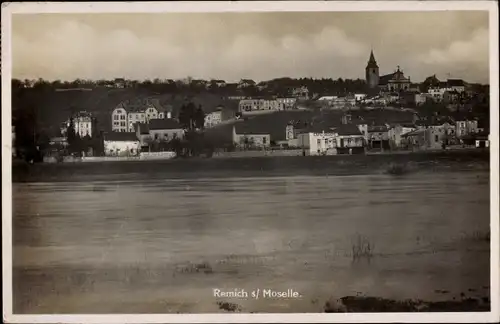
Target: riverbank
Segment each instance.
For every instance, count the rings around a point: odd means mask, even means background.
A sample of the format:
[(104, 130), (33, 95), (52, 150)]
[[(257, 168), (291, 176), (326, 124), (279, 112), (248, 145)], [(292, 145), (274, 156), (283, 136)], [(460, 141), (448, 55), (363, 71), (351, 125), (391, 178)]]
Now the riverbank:
[(461, 172), (469, 170), (489, 171), (489, 152), (480, 150), (468, 151), (417, 152), (406, 154), (343, 155), (323, 156), (286, 156), (211, 158), (179, 158), (160, 160), (82, 163), (14, 164), (12, 175), (13, 182), (68, 181), (99, 181), (111, 178), (118, 174), (122, 180), (153, 179), (193, 179), (200, 178), (200, 173), (205, 178), (298, 176), (329, 176), (379, 174), (386, 174), (388, 169), (392, 165), (402, 165), (408, 168), (412, 173), (425, 172)]
[[(252, 150), (244, 151), (222, 152), (215, 152), (212, 158), (223, 158), (268, 157), (295, 156), (303, 156), (303, 149), (296, 149), (282, 150), (278, 149), (274, 150), (270, 149), (265, 150)], [(431, 154), (453, 152), (467, 153), (486, 152), (490, 151), (487, 149), (481, 149), (469, 147), (450, 147), (444, 150), (440, 149), (418, 150), (389, 150), (381, 151), (379, 150), (367, 151), (363, 154), (352, 154), (355, 155), (389, 155), (412, 154)], [(338, 154), (333, 156), (344, 156), (349, 154)]]
[(482, 297), (465, 297), (465, 293), (460, 300), (454, 300), (432, 301), (414, 300), (410, 299), (404, 300), (395, 300), (376, 297), (358, 296), (345, 296), (337, 300), (332, 300), (325, 302), (324, 311), (328, 313), (333, 313), (352, 312), (356, 313), (377, 312), (489, 312), (491, 308), (491, 304), (490, 297), (486, 295)]

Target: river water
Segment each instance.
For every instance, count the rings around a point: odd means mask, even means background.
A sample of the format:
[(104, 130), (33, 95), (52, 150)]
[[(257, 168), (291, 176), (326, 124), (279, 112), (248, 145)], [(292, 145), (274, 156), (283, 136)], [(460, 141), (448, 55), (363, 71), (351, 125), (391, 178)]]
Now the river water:
[[(190, 163), (181, 161), (184, 172), (164, 171), (174, 164), (151, 163), (118, 165), (110, 172), (102, 172), (110, 165), (62, 167), (61, 171), (32, 171), (42, 176), (13, 183), (13, 270), (14, 313), (186, 313), (221, 312), (216, 302), (224, 301), (238, 304), (243, 312), (322, 312), (326, 299), (359, 294), (397, 299), (414, 298), (433, 300), (450, 300), (463, 294), (478, 297), (489, 296), (489, 223), (489, 169), (485, 161), (452, 163), (445, 161), (423, 166), (403, 176), (388, 175), (375, 168), (349, 168), (350, 172), (337, 172), (326, 166), (319, 172), (313, 172), (306, 166), (286, 172), (260, 172), (268, 169), (258, 164), (278, 162), (256, 162), (252, 172), (247, 169), (238, 177), (235, 166), (230, 172), (212, 165), (209, 173), (197, 167), (190, 176), (185, 176)], [(295, 298), (251, 298), (251, 293), (257, 289), (294, 290), (300, 295)], [(245, 290), (249, 298), (214, 297), (214, 288), (222, 291)], [(357, 257), (357, 247), (370, 245), (370, 251)]]

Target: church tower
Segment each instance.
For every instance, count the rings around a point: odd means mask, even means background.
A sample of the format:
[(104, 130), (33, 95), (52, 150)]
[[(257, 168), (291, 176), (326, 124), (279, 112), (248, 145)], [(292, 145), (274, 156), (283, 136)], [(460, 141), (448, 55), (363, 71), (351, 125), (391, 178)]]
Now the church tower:
[(378, 87), (379, 83), (379, 68), (376, 61), (374, 57), (373, 51), (372, 49), (368, 63), (365, 70), (366, 82), (368, 86), (372, 89)]

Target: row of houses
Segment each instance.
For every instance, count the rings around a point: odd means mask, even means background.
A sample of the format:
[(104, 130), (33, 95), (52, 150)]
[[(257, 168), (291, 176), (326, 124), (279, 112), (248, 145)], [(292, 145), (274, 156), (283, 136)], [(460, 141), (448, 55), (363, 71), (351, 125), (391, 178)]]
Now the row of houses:
[[(420, 120), (418, 116), (412, 112), (388, 111), (381, 110), (361, 112), (354, 114), (330, 113), (317, 116), (309, 111), (282, 111), (267, 115), (260, 115), (246, 118), (231, 125), (225, 130), (231, 133), (230, 140), (233, 145), (243, 148), (268, 148), (277, 146), (303, 149), (307, 155), (328, 154), (357, 153), (367, 150), (387, 150), (415, 148), (422, 149), (432, 149), (456, 143), (467, 136), (479, 134), (485, 130), (479, 128), (476, 120), (455, 121), (451, 120)], [(422, 133), (425, 137), (420, 139)]]

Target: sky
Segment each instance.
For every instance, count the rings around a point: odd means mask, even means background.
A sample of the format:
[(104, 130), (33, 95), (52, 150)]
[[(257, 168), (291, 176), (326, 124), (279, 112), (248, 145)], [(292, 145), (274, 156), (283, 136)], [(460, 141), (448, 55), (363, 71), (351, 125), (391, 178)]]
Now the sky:
[(461, 78), (469, 82), (489, 83), (489, 34), (488, 11), (463, 11), (415, 12), (283, 12), (251, 13), (168, 13), (12, 14), (12, 70), (14, 78), (58, 80), (127, 78), (140, 80), (149, 79), (182, 79), (187, 77), (207, 79), (222, 79), (232, 82), (245, 78), (259, 81), (282, 77), (342, 78), (364, 78), (366, 65), (372, 48), (382, 75), (394, 72), (398, 65), (412, 81), (420, 82), (434, 73), (439, 78)]

